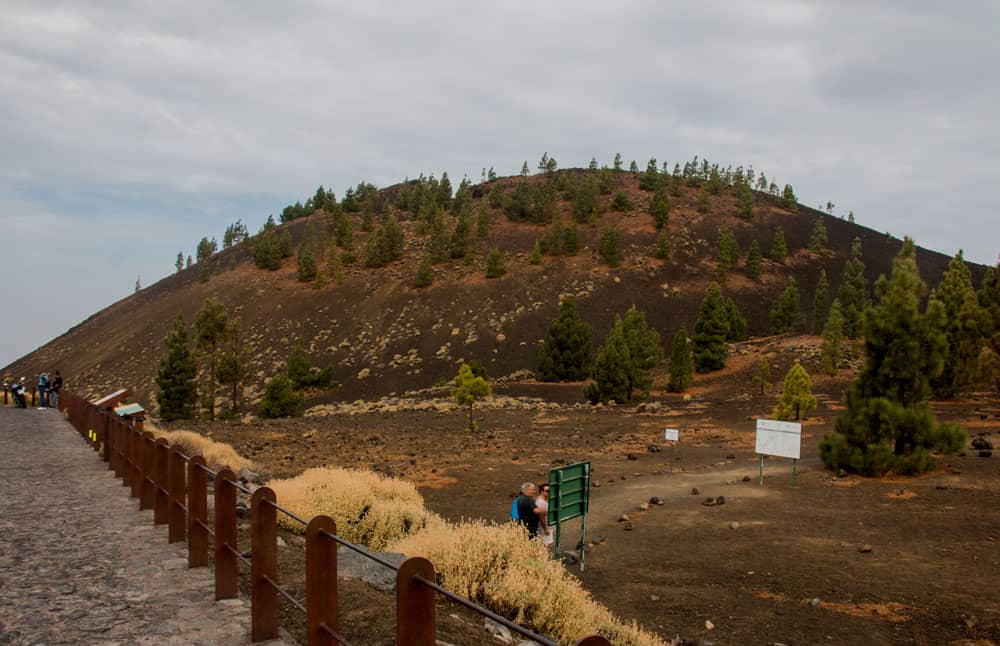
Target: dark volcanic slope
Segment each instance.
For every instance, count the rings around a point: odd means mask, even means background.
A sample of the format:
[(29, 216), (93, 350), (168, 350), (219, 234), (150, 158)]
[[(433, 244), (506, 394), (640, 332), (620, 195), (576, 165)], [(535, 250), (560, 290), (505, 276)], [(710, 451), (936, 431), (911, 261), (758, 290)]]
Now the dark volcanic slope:
[[(7, 367), (2, 373), (20, 376), (60, 368), (72, 387), (92, 393), (123, 385), (134, 386), (141, 402), (152, 405), (153, 377), (164, 350), (162, 340), (178, 311), (191, 322), (206, 297), (215, 296), (240, 318), (254, 359), (250, 397), (260, 397), (265, 379), (280, 371), (296, 339), (302, 339), (319, 365), (333, 365), (340, 387), (314, 398), (314, 402), (376, 397), (426, 387), (454, 375), (459, 360), (479, 358), (494, 378), (536, 368), (538, 346), (563, 294), (574, 294), (598, 344), (617, 315), (635, 303), (667, 344), (681, 323), (691, 331), (702, 296), (713, 275), (716, 230), (723, 223), (733, 229), (744, 253), (755, 237), (767, 256), (776, 227), (783, 227), (790, 253), (786, 266), (765, 260), (764, 276), (759, 283), (746, 279), (742, 264), (731, 272), (726, 290), (749, 320), (751, 335), (768, 334), (768, 311), (790, 274), (798, 280), (805, 315), (811, 315), (813, 292), (820, 268), (825, 268), (835, 291), (854, 236), (861, 237), (869, 280), (888, 272), (901, 241), (800, 205), (797, 214), (778, 207), (776, 199), (756, 192), (756, 217), (752, 223), (736, 217), (736, 200), (731, 188), (716, 197), (709, 213), (700, 213), (695, 209), (696, 190), (687, 188), (672, 200), (669, 234), (674, 255), (665, 262), (652, 257), (657, 233), (646, 207), (650, 194), (639, 190), (635, 174), (621, 173), (617, 189), (627, 192), (639, 208), (630, 214), (605, 212), (595, 224), (580, 227), (584, 249), (575, 257), (546, 257), (540, 266), (527, 263), (532, 245), (547, 228), (509, 221), (499, 210), (493, 210), (489, 240), (476, 239), (476, 261), (470, 268), (458, 260), (435, 267), (435, 284), (420, 291), (410, 286), (428, 238), (417, 235), (410, 215), (393, 209), (406, 231), (406, 258), (382, 269), (348, 268), (341, 286), (329, 281), (320, 290), (297, 281), (294, 257), (275, 272), (255, 268), (250, 259), (252, 241), (212, 257), (213, 276), (207, 284), (199, 282), (200, 265), (193, 266), (102, 310), (63, 335)], [(601, 232), (614, 223), (625, 239), (626, 261), (617, 269), (604, 266), (596, 251)], [(949, 257), (920, 249), (918, 259), (924, 279), (936, 285)], [(830, 253), (819, 255), (804, 249), (816, 218), (824, 218), (830, 239)], [(501, 248), (507, 256), (507, 275), (490, 281), (484, 278), (485, 257), (491, 246)], [(297, 242), (307, 221), (297, 220), (286, 225)], [(496, 180), (510, 187), (520, 181), (549, 181), (539, 176)], [(327, 226), (331, 216), (318, 213), (310, 219)], [(362, 250), (367, 234), (359, 233), (355, 244)], [(569, 221), (570, 203), (559, 203)], [(977, 282), (984, 268), (972, 266)]]

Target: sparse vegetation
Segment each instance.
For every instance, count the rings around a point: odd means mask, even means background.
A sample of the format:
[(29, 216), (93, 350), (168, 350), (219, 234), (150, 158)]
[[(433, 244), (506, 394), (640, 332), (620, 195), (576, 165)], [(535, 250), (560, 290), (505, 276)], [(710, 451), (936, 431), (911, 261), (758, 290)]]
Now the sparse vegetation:
[(193, 418), (197, 402), (197, 385), (195, 380), (197, 368), (196, 359), (191, 349), (191, 336), (182, 314), (178, 314), (170, 331), (165, 338), (167, 353), (160, 363), (156, 378), (157, 392), (156, 396), (161, 420), (168, 421)]
[(623, 251), (621, 238), (616, 228), (610, 227), (605, 230), (600, 240), (599, 253), (606, 264), (612, 267), (616, 267), (620, 265), (623, 257)]
[(502, 252), (496, 248), (492, 248), (487, 259), (486, 272), (486, 278), (497, 278), (503, 276), (506, 272), (504, 256)]
[(476, 401), (490, 395), (491, 391), (490, 385), (484, 377), (474, 374), (472, 366), (464, 362), (453, 382), (454, 386), (452, 393), (456, 403), (467, 408), (468, 414), (469, 430), (473, 432), (477, 431), (477, 425), (473, 418), (473, 407)]
[(269, 381), (266, 387), (264, 396), (258, 409), (258, 415), (263, 418), (275, 418), (290, 417), (300, 415), (303, 399), (302, 395), (295, 391), (292, 380), (285, 374), (278, 374)]

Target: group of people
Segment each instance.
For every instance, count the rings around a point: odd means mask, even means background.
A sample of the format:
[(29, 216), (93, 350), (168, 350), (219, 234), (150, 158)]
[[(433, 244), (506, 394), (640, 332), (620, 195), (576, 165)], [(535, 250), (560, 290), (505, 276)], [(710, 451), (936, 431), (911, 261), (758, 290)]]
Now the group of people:
[(525, 482), (521, 488), (521, 494), (516, 498), (512, 507), (512, 517), (527, 528), (530, 538), (540, 537), (542, 544), (548, 546), (554, 543), (553, 528), (549, 527), (547, 522), (548, 510), (549, 484), (539, 486), (531, 482)]
[[(37, 386), (33, 387), (32, 392), (37, 392), (38, 407), (42, 409), (50, 407), (58, 408), (58, 398), (64, 381), (58, 369), (51, 377), (44, 371), (37, 376)], [(16, 408), (27, 408), (27, 400), (28, 386), (25, 376), (17, 380), (11, 380), (4, 383), (4, 388), (10, 395)]]

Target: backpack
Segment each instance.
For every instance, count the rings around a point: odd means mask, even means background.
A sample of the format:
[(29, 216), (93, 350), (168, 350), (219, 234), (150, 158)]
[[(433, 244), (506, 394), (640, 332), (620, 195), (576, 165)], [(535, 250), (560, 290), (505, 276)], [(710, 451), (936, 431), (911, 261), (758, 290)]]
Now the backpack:
[(511, 506), (510, 515), (512, 520), (516, 521), (520, 520), (518, 509), (518, 498), (515, 498)]

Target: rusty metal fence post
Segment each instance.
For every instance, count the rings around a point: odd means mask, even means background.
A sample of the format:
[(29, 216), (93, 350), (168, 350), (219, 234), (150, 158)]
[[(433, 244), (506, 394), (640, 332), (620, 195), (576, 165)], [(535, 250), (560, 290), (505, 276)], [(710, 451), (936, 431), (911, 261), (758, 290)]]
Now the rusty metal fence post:
[(207, 485), (207, 473), (204, 468), (205, 460), (200, 456), (192, 456), (188, 462), (188, 491), (187, 495), (188, 521), (189, 567), (199, 567), (208, 565)]
[(137, 434), (138, 454), (137, 465), (138, 473), (136, 478), (133, 482), (133, 495), (140, 498), (140, 509), (154, 509), (155, 503), (155, 484), (154, 480), (155, 470), (155, 443), (151, 432)]
[(154, 443), (154, 474), (153, 478), (154, 500), (154, 525), (166, 524), (168, 520), (169, 502), (168, 489), (168, 470), (169, 446), (166, 439), (160, 438)]
[(112, 411), (106, 411), (101, 414), (101, 418), (98, 425), (103, 451), (102, 459), (109, 463), (108, 468), (110, 468), (110, 462), (112, 449), (112, 439), (110, 435), (110, 427), (112, 418), (118, 416)]
[(585, 637), (576, 642), (575, 646), (611, 646), (609, 641), (604, 637), (600, 635), (592, 635)]
[(337, 555), (338, 545), (335, 541), (324, 534), (336, 535), (336, 523), (330, 516), (321, 515), (313, 518), (306, 529), (306, 593), (307, 615), (307, 643), (311, 646), (333, 646), (336, 642), (332, 633), (336, 633), (338, 629), (337, 615), (338, 601), (337, 570)]
[(277, 521), (275, 504), (276, 500), (275, 492), (267, 487), (262, 487), (254, 491), (251, 500), (251, 534), (252, 638), (254, 642), (272, 639), (278, 637), (277, 620)]
[(436, 646), (435, 590), (418, 582), (415, 577), (419, 576), (430, 581), (436, 581), (435, 570), (430, 561), (421, 557), (412, 557), (403, 562), (397, 573), (397, 645), (402, 646)]
[(169, 502), (168, 525), (168, 543), (181, 542), (186, 539), (185, 515), (186, 501), (186, 491), (187, 487), (184, 460), (178, 447), (174, 446), (170, 448), (168, 455), (168, 464), (169, 468), (168, 479)]
[(230, 469), (223, 469), (215, 475), (215, 564), (216, 600), (233, 598), (237, 596), (237, 556), (236, 552), (237, 542), (236, 503), (235, 475)]

